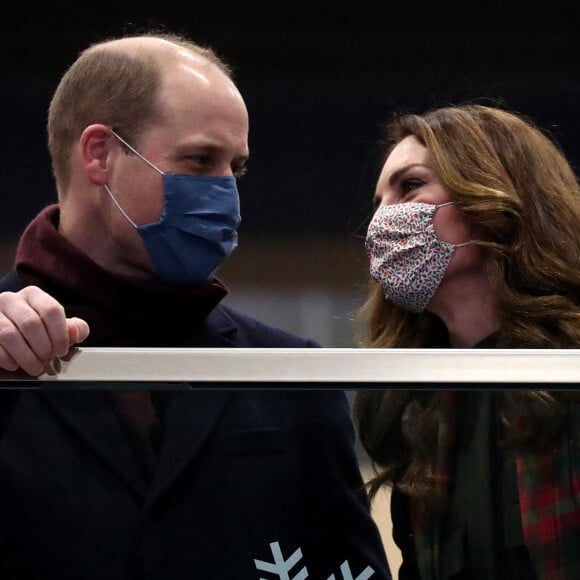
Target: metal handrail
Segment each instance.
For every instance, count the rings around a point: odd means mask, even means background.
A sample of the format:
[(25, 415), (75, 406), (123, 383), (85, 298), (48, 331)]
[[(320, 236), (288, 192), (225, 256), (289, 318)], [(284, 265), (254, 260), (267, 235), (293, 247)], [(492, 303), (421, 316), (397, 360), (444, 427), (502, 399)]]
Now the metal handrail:
[(0, 381), (11, 381), (1, 387), (38, 388), (40, 383), (67, 383), (67, 388), (81, 388), (83, 382), (91, 388), (121, 388), (115, 382), (143, 383), (139, 388), (158, 388), (147, 383), (173, 383), (166, 388), (268, 388), (272, 389), (309, 388), (363, 389), (372, 388), (441, 388), (441, 384), (450, 389), (491, 388), (551, 388), (573, 389), (580, 380), (580, 349), (374, 349), (350, 348), (76, 348), (50, 372), (34, 379), (22, 373), (0, 373)]

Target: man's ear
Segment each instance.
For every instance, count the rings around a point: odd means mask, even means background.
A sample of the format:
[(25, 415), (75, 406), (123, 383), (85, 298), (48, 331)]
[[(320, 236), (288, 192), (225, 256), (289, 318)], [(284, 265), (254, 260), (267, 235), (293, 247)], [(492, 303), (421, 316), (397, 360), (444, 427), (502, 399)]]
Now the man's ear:
[(88, 179), (95, 185), (101, 186), (107, 183), (111, 149), (111, 144), (114, 139), (110, 127), (100, 124), (94, 124), (86, 127), (81, 135), (79, 143), (81, 159)]

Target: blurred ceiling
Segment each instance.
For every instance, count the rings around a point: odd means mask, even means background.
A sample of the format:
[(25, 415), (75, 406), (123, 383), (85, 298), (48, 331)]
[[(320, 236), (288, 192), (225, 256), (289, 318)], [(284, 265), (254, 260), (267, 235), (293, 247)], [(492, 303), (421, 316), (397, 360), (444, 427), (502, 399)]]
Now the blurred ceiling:
[(88, 44), (112, 36), (155, 28), (184, 33), (200, 43), (210, 45), (234, 67), (235, 77), (247, 101), (251, 120), (251, 159), (249, 172), (240, 185), (243, 198), (243, 233), (273, 236), (353, 236), (364, 227), (380, 161), (381, 126), (396, 110), (417, 110), (475, 99), (524, 112), (553, 134), (577, 168), (580, 164), (578, 104), (580, 100), (578, 6), (571, 2), (554, 2), (535, 8), (520, 2), (413, 2), (400, 0), (377, 2), (259, 2), (250, 0), (238, 3), (161, 1), (73, 3), (46, 2), (41, 5), (5, 0), (2, 7), (6, 16), (0, 46), (3, 59), (1, 86), (4, 134), (2, 149), (4, 180), (2, 234), (16, 236), (39, 208), (55, 199), (45, 143), (45, 115), (50, 96), (64, 70)]

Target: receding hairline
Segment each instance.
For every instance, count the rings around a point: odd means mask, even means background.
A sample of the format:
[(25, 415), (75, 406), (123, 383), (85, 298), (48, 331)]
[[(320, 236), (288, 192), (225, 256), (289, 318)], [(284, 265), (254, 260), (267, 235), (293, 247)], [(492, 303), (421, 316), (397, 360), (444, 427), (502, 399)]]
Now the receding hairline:
[(224, 73), (227, 77), (231, 79), (231, 71), (228, 65), (224, 62), (210, 49), (185, 39), (150, 35), (142, 35), (104, 40), (94, 44), (84, 50), (82, 54), (90, 54), (94, 52), (107, 51), (122, 53), (128, 56), (137, 55), (151, 58), (158, 62), (166, 62), (168, 58), (177, 61), (183, 58), (196, 61), (200, 67), (212, 66)]

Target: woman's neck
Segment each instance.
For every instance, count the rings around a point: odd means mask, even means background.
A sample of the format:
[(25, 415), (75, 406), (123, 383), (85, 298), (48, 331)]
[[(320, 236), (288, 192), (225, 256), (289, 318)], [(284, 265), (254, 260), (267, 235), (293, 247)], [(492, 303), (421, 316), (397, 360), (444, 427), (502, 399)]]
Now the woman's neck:
[(429, 304), (427, 309), (439, 317), (447, 327), (451, 348), (468, 348), (472, 347), (485, 338), (498, 330), (499, 324), (495, 308), (495, 302), (487, 277), (483, 276), (460, 284), (447, 286), (444, 292), (439, 292)]

